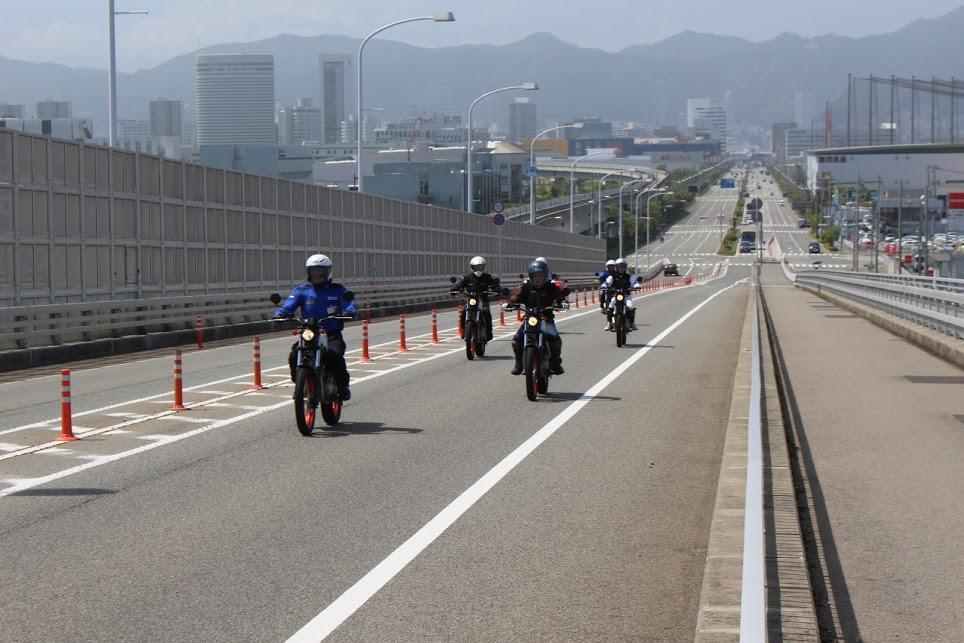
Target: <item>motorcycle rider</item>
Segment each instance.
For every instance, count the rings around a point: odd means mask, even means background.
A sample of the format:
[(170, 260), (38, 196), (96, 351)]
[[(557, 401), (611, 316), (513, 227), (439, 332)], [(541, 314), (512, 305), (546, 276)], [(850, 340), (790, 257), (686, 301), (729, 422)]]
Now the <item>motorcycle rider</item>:
[(489, 304), (489, 295), (500, 295), (500, 281), (485, 271), (486, 265), (486, 259), (480, 256), (475, 256), (470, 261), (470, 271), (455, 282), (450, 290), (452, 294), (462, 293), (468, 290), (474, 290), (480, 298), (480, 307), (486, 331), (486, 341), (490, 341), (493, 337), (492, 320)]
[(611, 325), (611, 315), (608, 306), (609, 302), (607, 281), (609, 277), (615, 274), (615, 260), (610, 259), (606, 262), (605, 271), (601, 271), (597, 276), (600, 283), (600, 292), (599, 303), (601, 311), (607, 316), (607, 321), (604, 330), (609, 330)]
[[(615, 260), (615, 274), (608, 277), (606, 282), (608, 291), (613, 292), (620, 290), (624, 291), (625, 295), (626, 317), (631, 330), (638, 330), (635, 324), (635, 309), (631, 298), (629, 294), (632, 288), (632, 281), (630, 276), (627, 272), (627, 261), (623, 258), (619, 258)], [(610, 321), (608, 322), (606, 330), (613, 330), (612, 320), (612, 316), (615, 306), (615, 302), (611, 296), (608, 303)]]
[[(571, 293), (568, 288), (560, 288), (551, 282), (548, 264), (540, 258), (536, 258), (528, 267), (528, 280), (516, 289), (509, 297), (509, 304), (527, 305), (540, 309), (547, 308), (565, 299)], [(554, 324), (554, 315), (551, 309), (543, 312), (546, 338), (550, 352), (550, 369), (553, 374), (560, 375), (564, 373), (561, 363), (562, 340)], [(523, 370), (523, 335), (525, 328), (524, 322), (513, 336), (512, 345), (515, 357), (515, 364), (510, 374), (519, 375)]]
[[(301, 315), (306, 318), (320, 318), (335, 314), (356, 315), (355, 295), (344, 286), (331, 280), (332, 260), (324, 254), (315, 254), (308, 258), (305, 263), (307, 282), (295, 287), (287, 299), (274, 313), (274, 319), (285, 319), (293, 316), (296, 309), (301, 308)], [(335, 377), (338, 386), (341, 399), (346, 402), (350, 399), (349, 376), (344, 357), (346, 346), (342, 333), (344, 323), (340, 320), (329, 319), (323, 322), (321, 328), (326, 332), (328, 343), (326, 366)], [(297, 349), (297, 341), (293, 346), (288, 359), (292, 381), (295, 380)]]

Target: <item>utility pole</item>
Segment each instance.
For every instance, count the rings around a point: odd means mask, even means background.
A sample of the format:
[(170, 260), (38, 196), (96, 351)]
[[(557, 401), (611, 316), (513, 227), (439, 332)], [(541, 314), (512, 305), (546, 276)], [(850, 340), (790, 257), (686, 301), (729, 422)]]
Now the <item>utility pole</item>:
[(896, 131), (895, 112), (896, 77), (892, 74), (891, 81), (890, 104), (890, 143), (892, 146), (895, 142)]
[(853, 81), (852, 74), (848, 74), (847, 103), (846, 132), (846, 147), (851, 147), (851, 111), (852, 89)]
[(902, 241), (902, 216), (903, 194), (903, 188), (904, 180), (902, 179), (898, 181), (899, 188), (898, 195), (897, 228), (897, 255), (898, 259), (897, 266), (897, 272), (898, 276), (902, 276), (903, 266)]
[(911, 86), (911, 113), (910, 136), (910, 143), (912, 146), (915, 142), (916, 107), (916, 77), (912, 75)]
[(877, 181), (877, 197), (874, 202), (873, 206), (874, 236), (874, 272), (879, 274), (879, 246), (878, 248), (880, 233), (880, 200), (883, 194), (881, 177), (878, 174)]
[(871, 74), (869, 79), (868, 88), (868, 144), (872, 146), (874, 143), (874, 139), (873, 135), (874, 131), (874, 112), (873, 108), (875, 87), (873, 74)]

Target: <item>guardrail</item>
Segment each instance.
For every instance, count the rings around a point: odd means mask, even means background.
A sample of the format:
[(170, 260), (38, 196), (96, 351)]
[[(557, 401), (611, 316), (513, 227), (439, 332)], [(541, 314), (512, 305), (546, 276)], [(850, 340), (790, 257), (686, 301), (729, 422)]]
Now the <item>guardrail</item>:
[(788, 279), (797, 284), (825, 290), (908, 320), (958, 339), (964, 339), (964, 279), (954, 279), (854, 273), (841, 271), (809, 270), (792, 273), (784, 263), (783, 268)]
[[(0, 354), (6, 350), (19, 351), (126, 337), (196, 330), (198, 314), (202, 316), (204, 329), (222, 326), (266, 322), (276, 309), (268, 300), (270, 292), (255, 292), (66, 303), (0, 308)], [(450, 283), (446, 282), (400, 284), (390, 288), (383, 286), (353, 286), (360, 314), (379, 317), (422, 308), (452, 300), (449, 294)], [(581, 287), (592, 283), (590, 277), (570, 280), (570, 286)], [(506, 275), (503, 282), (510, 288), (516, 284), (515, 278)]]
[[(549, 200), (537, 202), (536, 207), (536, 213), (541, 211), (564, 205), (568, 206), (570, 200), (569, 196), (565, 196)], [(529, 206), (525, 205), (505, 210), (504, 214), (508, 220), (514, 220), (529, 216)], [(595, 199), (598, 193), (596, 191), (574, 194), (573, 203), (577, 205), (589, 200)], [(618, 194), (618, 188), (603, 191), (603, 197), (609, 197)]]

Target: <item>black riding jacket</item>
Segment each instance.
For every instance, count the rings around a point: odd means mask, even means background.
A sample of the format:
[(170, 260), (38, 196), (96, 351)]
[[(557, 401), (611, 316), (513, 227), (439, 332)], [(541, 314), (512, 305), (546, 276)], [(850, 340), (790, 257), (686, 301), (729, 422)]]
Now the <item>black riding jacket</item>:
[(489, 295), (500, 295), (500, 290), (499, 285), (490, 273), (484, 272), (478, 278), (474, 273), (470, 272), (462, 277), (452, 285), (451, 292), (458, 292), (475, 290), (484, 303), (489, 304)]
[[(560, 288), (549, 281), (541, 288), (537, 288), (529, 282), (525, 282), (512, 293), (509, 298), (510, 303), (527, 305), (531, 307), (546, 308), (559, 301), (565, 300), (571, 292), (568, 288)], [(554, 312), (550, 309), (544, 313), (544, 319), (550, 322), (554, 320)]]

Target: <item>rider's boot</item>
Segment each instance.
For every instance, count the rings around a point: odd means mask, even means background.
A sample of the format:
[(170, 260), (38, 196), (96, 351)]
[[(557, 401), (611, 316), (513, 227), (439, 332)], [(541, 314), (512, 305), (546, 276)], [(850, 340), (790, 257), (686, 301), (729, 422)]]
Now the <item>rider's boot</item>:
[(512, 346), (514, 352), (515, 360), (514, 368), (510, 371), (512, 375), (520, 375), (523, 371), (523, 356), (522, 347), (513, 341)]

